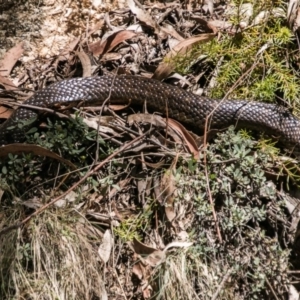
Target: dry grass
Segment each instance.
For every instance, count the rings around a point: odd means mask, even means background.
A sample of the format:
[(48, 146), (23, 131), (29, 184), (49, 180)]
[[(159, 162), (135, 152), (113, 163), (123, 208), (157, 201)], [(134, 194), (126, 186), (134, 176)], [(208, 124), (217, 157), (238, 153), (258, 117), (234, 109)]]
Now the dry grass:
[[(102, 234), (76, 211), (51, 209), (46, 211), (33, 220), (25, 227), (12, 232), (2, 237), (0, 258), (1, 270), (2, 294), (2, 299), (92, 299), (93, 296), (101, 298), (105, 292), (103, 278), (103, 264), (99, 259), (97, 252), (97, 245), (101, 240)], [(19, 207), (19, 212), (23, 209)]]

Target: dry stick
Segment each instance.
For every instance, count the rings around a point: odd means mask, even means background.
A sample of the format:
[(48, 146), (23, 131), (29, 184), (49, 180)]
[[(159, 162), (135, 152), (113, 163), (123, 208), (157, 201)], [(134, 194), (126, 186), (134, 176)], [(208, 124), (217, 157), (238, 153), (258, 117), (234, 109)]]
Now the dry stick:
[(44, 107), (37, 106), (21, 103), (15, 102), (13, 103), (9, 101), (1, 101), (1, 104), (7, 105), (11, 107), (12, 106), (16, 106), (24, 108), (28, 108), (31, 109), (45, 112), (50, 113), (57, 116), (61, 118), (70, 118), (64, 114), (60, 113), (53, 109)]
[(112, 89), (117, 75), (117, 72), (113, 77), (113, 79), (109, 90), (109, 94), (102, 104), (101, 107), (101, 109), (98, 118), (99, 121), (97, 125), (97, 132), (96, 139), (97, 143), (96, 152), (95, 163), (97, 163), (99, 156), (99, 141), (98, 141), (100, 126), (100, 119), (103, 113), (104, 108), (107, 103), (108, 103), (111, 98)]
[(77, 182), (64, 193), (59, 196), (30, 215), (22, 221), (12, 225), (0, 231), (0, 237), (10, 231), (14, 229), (16, 229), (20, 227), (26, 223), (33, 217), (39, 214), (56, 202), (64, 197), (81, 184), (90, 176), (96, 172), (102, 167), (109, 161), (116, 156), (136, 142), (141, 139), (149, 133), (149, 131), (134, 139), (128, 143), (123, 145), (118, 151), (116, 151), (109, 156), (98, 165), (96, 166)]
[[(204, 139), (203, 144), (204, 148), (206, 147), (207, 143), (207, 139), (208, 123), (211, 119), (214, 113), (219, 106), (228, 96), (236, 87), (242, 79), (252, 71), (258, 63), (256, 63), (251, 66), (251, 68), (244, 73), (229, 90), (218, 104), (210, 113), (206, 118), (205, 122), (204, 133)], [(209, 179), (207, 167), (207, 159), (206, 152), (204, 152), (204, 159), (203, 157), (205, 168), (205, 173), (207, 189), (208, 194), (212, 210), (213, 217), (216, 225), (216, 228), (218, 236), (220, 242), (222, 242), (222, 239), (219, 226), (218, 225), (218, 221), (216, 213), (214, 208), (212, 196), (211, 191), (209, 187)]]
[(290, 274), (300, 274), (300, 270), (288, 270), (287, 273)]
[(272, 286), (267, 277), (266, 278), (266, 282), (270, 289), (273, 295), (276, 300), (280, 300), (279, 299), (276, 294)]

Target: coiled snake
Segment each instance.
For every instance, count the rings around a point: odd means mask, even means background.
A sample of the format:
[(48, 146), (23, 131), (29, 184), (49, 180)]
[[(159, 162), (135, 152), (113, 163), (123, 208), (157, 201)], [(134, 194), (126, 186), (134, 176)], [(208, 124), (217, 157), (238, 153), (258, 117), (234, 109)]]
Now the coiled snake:
[[(109, 104), (136, 104), (143, 105), (146, 99), (147, 107), (151, 109), (167, 115), (199, 131), (204, 128), (206, 117), (213, 111), (209, 124), (211, 128), (225, 128), (230, 125), (258, 130), (278, 137), (285, 147), (293, 148), (299, 153), (300, 147), (300, 121), (286, 109), (277, 105), (258, 102), (251, 102), (243, 100), (229, 100), (221, 101), (208, 99), (176, 87), (151, 79), (134, 76), (105, 76), (100, 77), (78, 78), (62, 81), (51, 85), (37, 92), (23, 104), (50, 108), (58, 104), (68, 104), (81, 102), (86, 105), (101, 104), (109, 98)], [(25, 120), (37, 116), (38, 111), (20, 107), (12, 115), (9, 119), (0, 126), (0, 145), (22, 141), (24, 137), (24, 130), (16, 128), (12, 131), (8, 129), (19, 120)]]

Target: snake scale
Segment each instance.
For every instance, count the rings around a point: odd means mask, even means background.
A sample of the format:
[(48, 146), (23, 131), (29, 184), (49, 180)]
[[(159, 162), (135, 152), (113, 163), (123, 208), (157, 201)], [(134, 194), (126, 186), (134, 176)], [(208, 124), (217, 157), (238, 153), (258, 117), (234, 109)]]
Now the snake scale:
[[(231, 125), (252, 129), (267, 133), (278, 138), (285, 147), (292, 148), (299, 152), (300, 148), (300, 121), (286, 109), (278, 105), (244, 100), (227, 100), (221, 101), (205, 98), (184, 90), (180, 88), (151, 79), (135, 76), (116, 76), (106, 75), (98, 77), (75, 78), (58, 82), (38, 91), (34, 95), (24, 102), (24, 104), (50, 108), (56, 105), (64, 105), (80, 103), (87, 105), (101, 104), (109, 98), (109, 104), (135, 104), (142, 105), (146, 102), (148, 108), (169, 116), (197, 131), (203, 130), (207, 116), (213, 111), (210, 123), (210, 128), (225, 128)], [(8, 129), (19, 120), (26, 120), (37, 116), (38, 112), (29, 108), (19, 107), (0, 127), (0, 145), (11, 143), (20, 142), (24, 139), (24, 131), (15, 127), (13, 131)]]

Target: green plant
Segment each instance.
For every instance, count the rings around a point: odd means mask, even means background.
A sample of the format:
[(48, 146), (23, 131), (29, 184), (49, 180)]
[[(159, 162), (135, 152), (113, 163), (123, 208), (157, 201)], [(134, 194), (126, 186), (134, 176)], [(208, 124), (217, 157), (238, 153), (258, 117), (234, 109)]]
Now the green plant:
[[(179, 55), (174, 58), (177, 72), (186, 74), (197, 67), (208, 71), (204, 86), (208, 86), (213, 70), (215, 70), (213, 87), (206, 90), (212, 98), (223, 98), (230, 91), (230, 97), (238, 99), (242, 98), (273, 102), (276, 96), (282, 97), (293, 109), (299, 102), (298, 97), (300, 90), (300, 84), (297, 65), (298, 53), (293, 32), (286, 25), (285, 19), (279, 15), (285, 16), (283, 11), (284, 1), (262, 1), (258, 0), (247, 3), (253, 7), (253, 12), (249, 20), (249, 26), (241, 29), (240, 22), (244, 19), (242, 5), (245, 5), (244, 1), (235, 1), (236, 13), (229, 13), (229, 19), (233, 25), (233, 32), (227, 33), (222, 33), (221, 37), (196, 46), (184, 57)], [(255, 21), (261, 14), (265, 13), (266, 17)]]
[[(186, 229), (190, 234), (191, 240), (195, 241), (195, 245), (188, 250), (183, 258), (181, 252), (169, 256), (164, 268), (158, 268), (156, 275), (160, 285), (158, 289), (162, 298), (169, 294), (173, 294), (173, 298), (179, 298), (183, 290), (187, 294), (192, 294), (194, 289), (205, 290), (207, 294), (200, 299), (211, 299), (218, 288), (221, 279), (229, 272), (231, 285), (225, 285), (219, 293), (219, 299), (261, 299), (267, 290), (267, 281), (274, 286), (278, 286), (277, 279), (280, 273), (283, 282), (287, 281), (287, 269), (290, 250), (281, 246), (281, 241), (273, 236), (280, 226), (284, 230), (284, 224), (279, 224), (269, 213), (270, 207), (275, 210), (278, 218), (284, 220), (285, 203), (278, 197), (275, 184), (267, 179), (264, 168), (276, 165), (270, 152), (263, 148), (257, 147), (257, 143), (248, 136), (247, 132), (243, 131), (236, 133), (232, 127), (227, 132), (219, 134), (206, 151), (207, 164), (198, 163), (196, 168), (188, 161), (177, 169), (176, 181), (177, 191), (176, 203), (193, 203), (195, 218), (192, 226)], [(221, 233), (222, 242), (216, 230), (216, 225)], [(213, 218), (213, 209), (216, 213), (217, 221)], [(208, 179), (205, 174), (205, 167), (208, 172)], [(213, 208), (210, 203), (210, 196), (213, 203)], [(170, 284), (165, 280), (169, 278)], [(209, 289), (203, 287), (210, 285)], [(190, 282), (195, 283), (191, 287)], [(180, 280), (178, 273), (182, 276)]]

